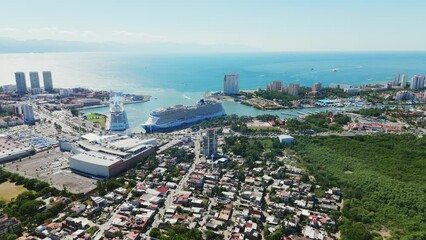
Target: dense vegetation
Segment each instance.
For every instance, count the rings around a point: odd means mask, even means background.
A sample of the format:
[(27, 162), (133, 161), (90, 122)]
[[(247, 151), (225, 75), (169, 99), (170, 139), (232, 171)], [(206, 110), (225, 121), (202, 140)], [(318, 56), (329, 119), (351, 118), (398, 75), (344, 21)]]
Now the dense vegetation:
[(303, 162), (319, 184), (328, 187), (341, 186), (344, 196), (344, 204), (340, 226), (343, 240), (348, 239), (371, 239), (374, 237), (367, 230), (379, 231), (384, 228), (390, 230), (393, 238), (398, 239), (425, 239), (426, 235), (426, 177), (425, 173), (426, 165), (426, 138), (418, 138), (412, 135), (373, 135), (369, 136), (341, 137), (298, 137), (293, 148), (297, 151)]
[(5, 106), (7, 107), (0, 105), (0, 117), (13, 115), (14, 111), (13, 112), (13, 107), (11, 106)]
[(303, 120), (293, 119), (288, 119), (286, 123), (287, 130), (301, 132), (309, 130), (313, 130), (317, 132), (332, 131), (341, 131), (343, 126), (348, 123), (352, 119), (348, 116), (343, 114), (335, 114), (333, 120), (330, 117), (329, 111), (324, 113), (320, 113), (306, 116)]
[(311, 88), (305, 87), (301, 87), (299, 90), (299, 96), (294, 96), (290, 95), (284, 92), (261, 90), (256, 91), (255, 94), (260, 97), (270, 100), (275, 100), (281, 104), (281, 105), (291, 107), (292, 103), (291, 102), (295, 100), (310, 99), (321, 99), (328, 98), (332, 99), (337, 98), (348, 98), (351, 96), (343, 91), (343, 89), (331, 88), (322, 88), (319, 92), (315, 94), (311, 94)]
[(232, 131), (247, 134), (261, 132), (278, 132), (281, 131), (277, 128), (254, 129), (247, 127), (247, 123), (254, 120), (265, 121), (270, 121), (278, 118), (278, 116), (269, 114), (260, 115), (255, 117), (244, 116), (240, 116), (234, 114), (228, 115), (204, 121), (199, 124), (192, 127), (192, 130), (196, 130), (210, 128), (214, 127), (218, 128), (229, 127)]
[[(194, 240), (203, 239), (203, 235), (201, 231), (200, 230), (195, 228), (191, 229), (189, 229), (184, 225), (176, 225), (172, 227), (167, 231), (163, 232), (161, 232), (159, 228), (154, 228), (151, 230), (149, 235), (153, 238), (159, 239), (162, 240)], [(205, 231), (206, 239), (213, 240), (220, 240), (224, 239), (223, 235), (215, 234), (214, 232), (210, 231)]]
[(277, 156), (282, 155), (282, 149), (283, 145), (279, 142), (278, 138), (265, 138), (261, 139), (259, 138), (237, 137), (233, 136), (225, 138), (225, 144), (223, 148), (224, 153), (231, 153), (242, 156), (245, 160), (244, 162), (244, 166), (251, 168), (255, 166), (255, 161), (262, 160), (263, 162), (272, 161)]
[(365, 109), (361, 109), (357, 111), (354, 111), (354, 113), (357, 113), (365, 117), (381, 117), (383, 113), (385, 113), (387, 109), (385, 108), (369, 108)]
[(66, 206), (60, 203), (53, 206), (44, 211), (40, 211), (39, 208), (45, 205), (43, 201), (36, 199), (43, 196), (55, 196), (59, 195), (72, 196), (66, 190), (60, 191), (54, 188), (50, 187), (48, 183), (35, 179), (27, 179), (16, 174), (5, 171), (0, 168), (0, 183), (7, 181), (13, 182), (17, 185), (22, 185), (30, 191), (22, 193), (15, 199), (14, 199), (8, 204), (4, 205), (3, 212), (7, 214), (11, 217), (15, 217), (20, 220), (23, 226), (32, 229), (38, 225), (43, 223), (47, 220), (56, 216), (56, 215)]

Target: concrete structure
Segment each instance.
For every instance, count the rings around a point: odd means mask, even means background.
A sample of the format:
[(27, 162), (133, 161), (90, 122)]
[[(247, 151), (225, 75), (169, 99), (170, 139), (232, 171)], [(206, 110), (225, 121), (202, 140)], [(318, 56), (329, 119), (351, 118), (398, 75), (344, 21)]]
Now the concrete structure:
[(330, 83), (329, 86), (329, 88), (336, 88), (338, 89), (351, 88), (351, 85), (345, 84), (334, 83)]
[(359, 88), (345, 88), (344, 91), (345, 92), (349, 94), (357, 94), (362, 91), (361, 90), (360, 88)]
[(400, 74), (398, 73), (396, 73), (394, 77), (394, 79), (392, 85), (395, 86), (399, 86), (400, 84)]
[(407, 91), (400, 91), (396, 94), (395, 99), (396, 100), (411, 100), (415, 99), (415, 94), (413, 92)]
[(99, 178), (108, 178), (113, 177), (130, 168), (134, 167), (139, 161), (155, 152), (156, 139), (146, 139), (130, 138), (126, 136), (114, 135), (99, 136), (94, 134), (87, 134), (81, 137), (83, 138), (72, 146), (61, 141), (61, 147), (66, 151), (70, 151), (76, 154), (69, 158), (70, 167), (73, 172), (83, 175)]
[(34, 123), (35, 121), (34, 113), (33, 108), (31, 105), (26, 104), (22, 104), (21, 109), (22, 109), (23, 119), (25, 123)]
[(30, 77), (31, 89), (36, 89), (40, 88), (40, 85), (39, 76), (38, 72), (30, 72), (29, 75)]
[(27, 93), (27, 88), (25, 74), (24, 72), (15, 72), (16, 88), (17, 93), (23, 94)]
[(52, 76), (50, 71), (43, 71), (43, 75), (44, 89), (47, 92), (53, 92), (53, 85)]
[(410, 85), (410, 89), (412, 90), (423, 89), (425, 86), (425, 76), (415, 75), (411, 80)]
[(123, 160), (116, 156), (101, 153), (93, 151), (87, 151), (89, 152), (84, 152), (71, 156), (69, 160), (70, 167), (72, 171), (85, 175), (85, 174), (96, 177), (103, 178), (108, 178), (119, 174), (122, 170), (121, 164)]
[(284, 92), (285, 92), (290, 95), (294, 96), (298, 96), (299, 95), (300, 85), (301, 84), (295, 84), (291, 83), (286, 87), (284, 88)]
[(3, 163), (17, 160), (34, 154), (34, 149), (31, 147), (25, 146), (18, 142), (12, 139), (12, 137), (4, 135), (0, 135), (0, 163)]
[(314, 93), (314, 94), (319, 92), (320, 91), (322, 87), (322, 83), (320, 82), (315, 83), (312, 87), (312, 93)]
[(407, 86), (407, 75), (406, 74), (402, 74), (401, 79), (401, 87), (404, 88)]
[(278, 138), (281, 144), (282, 143), (289, 144), (293, 143), (294, 139), (295, 138), (289, 135), (279, 135)]
[(272, 81), (271, 83), (267, 84), (266, 89), (269, 91), (282, 91), (282, 81)]
[(224, 77), (224, 94), (227, 95), (234, 95), (239, 94), (239, 82), (240, 78), (239, 74), (226, 74)]
[(217, 156), (217, 145), (218, 147), (217, 138), (217, 130), (214, 128), (209, 128), (211, 129), (207, 129), (203, 134), (203, 144), (204, 152), (205, 156), (215, 158), (213, 157)]

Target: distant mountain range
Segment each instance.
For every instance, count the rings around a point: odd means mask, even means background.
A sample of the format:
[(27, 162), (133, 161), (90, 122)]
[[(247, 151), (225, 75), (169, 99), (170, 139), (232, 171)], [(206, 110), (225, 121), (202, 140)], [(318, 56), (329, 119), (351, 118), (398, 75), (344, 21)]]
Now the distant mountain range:
[(212, 45), (192, 44), (170, 43), (133, 43), (129, 44), (113, 42), (84, 42), (74, 41), (52, 40), (18, 40), (11, 38), (0, 38), (0, 53), (27, 53), (60, 52), (130, 52), (163, 53), (212, 53), (216, 52), (220, 53), (229, 52), (256, 52), (261, 50), (249, 47), (234, 45)]

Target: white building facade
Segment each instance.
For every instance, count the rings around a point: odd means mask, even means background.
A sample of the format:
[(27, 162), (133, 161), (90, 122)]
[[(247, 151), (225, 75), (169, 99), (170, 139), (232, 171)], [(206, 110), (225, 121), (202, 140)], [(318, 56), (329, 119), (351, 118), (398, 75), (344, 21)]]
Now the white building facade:
[(227, 95), (234, 95), (239, 94), (239, 82), (240, 78), (239, 74), (226, 74), (224, 77), (224, 94)]

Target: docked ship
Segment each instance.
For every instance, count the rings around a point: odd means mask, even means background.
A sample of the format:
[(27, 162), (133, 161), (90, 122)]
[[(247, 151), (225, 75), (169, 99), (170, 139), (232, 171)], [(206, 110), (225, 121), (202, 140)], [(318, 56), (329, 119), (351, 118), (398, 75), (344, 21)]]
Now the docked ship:
[(107, 116), (106, 125), (106, 129), (112, 131), (124, 131), (128, 129), (129, 127), (127, 116), (123, 106), (123, 97), (117, 94), (110, 97), (110, 108), (109, 112)]
[(201, 99), (196, 105), (177, 105), (169, 107), (158, 109), (153, 111), (149, 116), (148, 120), (144, 124), (140, 125), (148, 132), (178, 128), (184, 126), (199, 122), (203, 120), (210, 119), (221, 116), (225, 115), (225, 112), (221, 103), (216, 101), (208, 100)]

